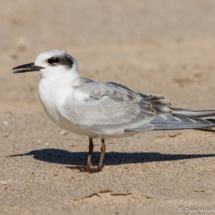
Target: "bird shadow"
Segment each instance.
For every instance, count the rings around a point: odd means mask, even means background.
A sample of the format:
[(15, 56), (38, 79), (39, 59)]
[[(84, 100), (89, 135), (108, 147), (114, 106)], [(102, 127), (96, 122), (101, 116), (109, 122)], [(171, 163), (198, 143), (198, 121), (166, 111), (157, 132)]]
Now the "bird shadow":
[[(214, 157), (215, 154), (192, 154), (194, 155), (186, 154), (163, 154), (155, 152), (146, 153), (138, 152), (131, 153), (123, 152), (107, 152), (105, 155), (104, 164), (107, 165), (130, 164), (128, 163), (141, 163), (152, 162), (169, 161), (180, 160), (198, 158), (210, 157)], [(51, 163), (70, 165), (84, 165), (86, 162), (88, 154), (87, 152), (70, 152), (66, 150), (57, 149), (51, 148), (43, 149), (31, 151), (27, 153), (23, 154), (15, 154), (6, 157), (26, 156), (33, 155), (33, 158), (39, 160)], [(99, 161), (100, 156), (100, 152), (94, 152), (92, 158), (92, 163), (96, 165)]]

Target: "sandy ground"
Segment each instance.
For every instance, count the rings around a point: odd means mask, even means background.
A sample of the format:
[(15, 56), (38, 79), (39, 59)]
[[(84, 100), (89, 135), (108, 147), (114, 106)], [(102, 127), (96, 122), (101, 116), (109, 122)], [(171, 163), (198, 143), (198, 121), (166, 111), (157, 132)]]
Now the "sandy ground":
[[(215, 0), (188, 0), (173, 1), (169, 0), (137, 1), (92, 1), (62, 1), (50, 0), (20, 1), (1, 1), (0, 18), (0, 84), (0, 165), (0, 214), (139, 214), (192, 214), (199, 214), (201, 209), (215, 209), (215, 133), (190, 130), (182, 131), (147, 132), (128, 138), (107, 140), (107, 151), (104, 161), (105, 166), (102, 172), (94, 174), (83, 173), (65, 168), (72, 165), (84, 164), (87, 158), (88, 144), (87, 137), (64, 132), (47, 117), (37, 96), (38, 74), (12, 74), (11, 68), (26, 63), (33, 62), (38, 54), (46, 49), (55, 48), (64, 49), (73, 55), (78, 62), (81, 75), (102, 82), (113, 81), (126, 85), (136, 91), (162, 94), (177, 107), (196, 109), (215, 109), (215, 56)], [(96, 139), (93, 164), (97, 164), (100, 154), (100, 142)]]

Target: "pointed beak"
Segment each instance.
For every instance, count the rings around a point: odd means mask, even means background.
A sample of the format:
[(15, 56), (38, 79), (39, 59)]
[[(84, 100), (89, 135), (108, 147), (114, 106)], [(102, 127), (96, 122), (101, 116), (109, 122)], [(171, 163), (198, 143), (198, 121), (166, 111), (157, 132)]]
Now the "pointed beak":
[(41, 69), (45, 69), (44, 68), (39, 66), (35, 66), (34, 62), (32, 63), (26, 64), (13, 68), (13, 70), (17, 70), (12, 73), (22, 73), (29, 72), (40, 71)]

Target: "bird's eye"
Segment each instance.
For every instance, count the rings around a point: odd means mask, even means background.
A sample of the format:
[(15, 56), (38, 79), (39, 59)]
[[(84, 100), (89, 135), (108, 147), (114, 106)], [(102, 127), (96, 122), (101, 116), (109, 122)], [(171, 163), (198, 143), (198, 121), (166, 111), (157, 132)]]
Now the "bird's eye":
[(58, 63), (59, 62), (59, 58), (51, 57), (53, 58), (48, 59), (49, 64)]

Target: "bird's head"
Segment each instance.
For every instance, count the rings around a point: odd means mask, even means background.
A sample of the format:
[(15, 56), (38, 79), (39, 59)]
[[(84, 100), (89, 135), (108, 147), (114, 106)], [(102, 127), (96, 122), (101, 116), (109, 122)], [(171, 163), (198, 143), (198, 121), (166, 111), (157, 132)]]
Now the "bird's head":
[(76, 60), (70, 55), (65, 51), (57, 49), (50, 49), (39, 54), (36, 59), (33, 63), (26, 64), (13, 68), (14, 72), (15, 73), (36, 72), (40, 73), (42, 78), (52, 78), (59, 77), (65, 75), (70, 74), (74, 76), (78, 75), (79, 77), (78, 70), (78, 64)]

